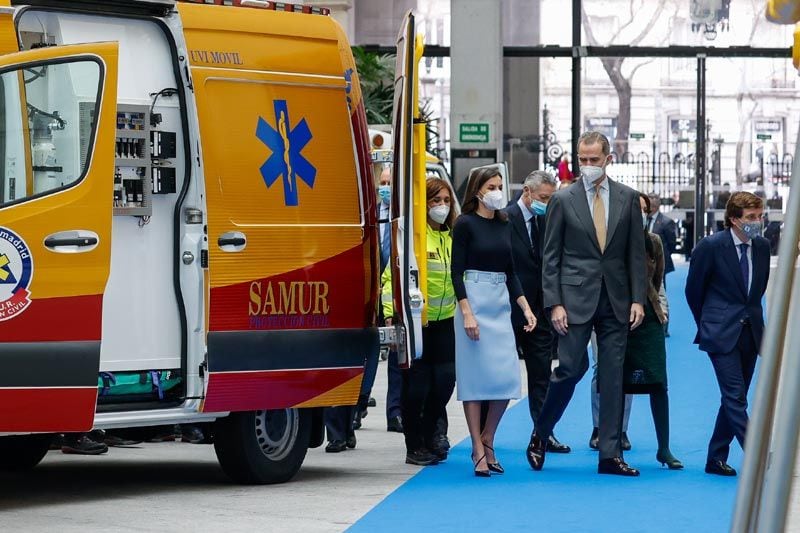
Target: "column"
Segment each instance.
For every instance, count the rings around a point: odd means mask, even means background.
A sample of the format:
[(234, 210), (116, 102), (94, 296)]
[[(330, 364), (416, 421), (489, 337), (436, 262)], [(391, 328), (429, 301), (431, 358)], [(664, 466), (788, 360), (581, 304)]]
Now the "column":
[(502, 157), (503, 99), (502, 20), (502, 3), (495, 0), (451, 0), (451, 108), (452, 174), (455, 187), (459, 189), (466, 180), (470, 168), (498, 161)]

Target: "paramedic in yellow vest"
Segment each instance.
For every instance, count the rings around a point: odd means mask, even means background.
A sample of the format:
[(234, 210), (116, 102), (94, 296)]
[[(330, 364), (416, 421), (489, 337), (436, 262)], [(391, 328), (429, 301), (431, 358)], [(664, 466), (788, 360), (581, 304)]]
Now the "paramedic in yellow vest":
[[(455, 384), (455, 341), (454, 332), (455, 294), (450, 275), (450, 267), (452, 243), (451, 229), (455, 219), (455, 213), (451, 206), (454, 196), (447, 181), (437, 178), (429, 178), (426, 183), (427, 211), (427, 290), (428, 325), (423, 328), (423, 353), (421, 359), (413, 361), (410, 369), (403, 371), (403, 383), (401, 400), (403, 424), (406, 447), (406, 464), (429, 465), (447, 459), (448, 450), (437, 436), (437, 422), (442, 418), (447, 419), (446, 406), (452, 395)], [(388, 268), (382, 276), (383, 288), (382, 299), (385, 317), (393, 316), (390, 273)], [(386, 325), (391, 324), (389, 317)]]

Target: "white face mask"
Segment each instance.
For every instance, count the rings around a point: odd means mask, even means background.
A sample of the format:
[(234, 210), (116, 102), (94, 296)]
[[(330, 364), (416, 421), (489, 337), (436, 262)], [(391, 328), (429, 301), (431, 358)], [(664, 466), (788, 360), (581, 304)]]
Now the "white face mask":
[(504, 208), (504, 200), (502, 190), (497, 189), (484, 193), (483, 198), (479, 198), (485, 207), (491, 210), (498, 210)]
[(434, 206), (428, 210), (428, 214), (433, 221), (439, 224), (443, 224), (446, 220), (450, 212), (450, 205), (441, 204), (443, 205)]
[(594, 166), (581, 166), (580, 169), (581, 174), (584, 178), (590, 182), (594, 183), (603, 176), (605, 170), (604, 167)]

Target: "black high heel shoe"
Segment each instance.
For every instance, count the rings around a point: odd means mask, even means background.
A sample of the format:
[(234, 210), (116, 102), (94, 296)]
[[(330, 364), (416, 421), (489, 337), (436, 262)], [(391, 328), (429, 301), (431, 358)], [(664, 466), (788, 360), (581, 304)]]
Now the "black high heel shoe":
[(662, 453), (661, 451), (657, 452), (656, 458), (664, 467), (665, 465), (671, 470), (679, 470), (684, 468), (683, 464), (676, 458), (668, 450)]
[[(497, 461), (490, 463), (487, 458), (487, 465), (490, 471), (499, 474), (504, 474), (504, 469), (501, 464)], [(484, 443), (483, 442), (483, 447), (494, 452), (494, 449), (490, 446)]]
[[(490, 470), (478, 470), (478, 466), (480, 462), (486, 459), (486, 454), (483, 454), (476, 462), (473, 455), (474, 467), (474, 475), (477, 477), (490, 477), (491, 475)], [(488, 460), (487, 463), (488, 465)]]

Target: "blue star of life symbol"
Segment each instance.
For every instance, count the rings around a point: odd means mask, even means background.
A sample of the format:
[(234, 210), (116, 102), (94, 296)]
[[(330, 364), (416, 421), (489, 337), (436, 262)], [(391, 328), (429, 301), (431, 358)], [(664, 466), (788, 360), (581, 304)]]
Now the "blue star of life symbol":
[(259, 117), (256, 133), (257, 138), (273, 152), (260, 168), (260, 172), (268, 188), (272, 186), (278, 178), (282, 177), (284, 192), (285, 206), (297, 206), (299, 202), (297, 186), (298, 178), (307, 184), (310, 188), (314, 187), (316, 169), (301, 153), (304, 148), (313, 137), (307, 123), (304, 118), (292, 129), (286, 100), (274, 100), (274, 105), (276, 129), (269, 125), (263, 118)]

